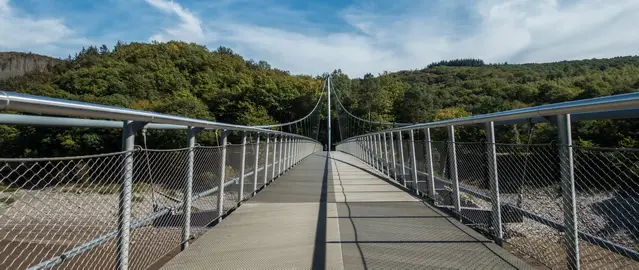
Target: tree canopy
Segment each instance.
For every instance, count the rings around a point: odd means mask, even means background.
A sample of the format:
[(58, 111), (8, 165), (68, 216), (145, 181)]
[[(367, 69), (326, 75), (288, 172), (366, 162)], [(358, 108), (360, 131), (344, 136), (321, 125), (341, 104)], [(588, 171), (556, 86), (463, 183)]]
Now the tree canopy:
[[(284, 122), (304, 116), (312, 109), (322, 88), (322, 81), (315, 77), (300, 75), (291, 75), (286, 71), (273, 68), (265, 61), (246, 60), (229, 48), (221, 47), (212, 51), (201, 45), (179, 42), (157, 43), (134, 43), (126, 44), (119, 42), (111, 51), (107, 46), (87, 48), (52, 68), (50, 72), (33, 72), (23, 76), (0, 81), (0, 88), (24, 93), (110, 105), (244, 125), (258, 125)], [(40, 128), (11, 126), (2, 126), (4, 131), (0, 139), (4, 156), (38, 156), (94, 153), (98, 150), (105, 151), (117, 151), (118, 132), (81, 129)], [(177, 146), (172, 143), (163, 143), (163, 147)]]
[[(0, 81), (0, 88), (24, 93), (104, 104), (245, 125), (254, 125), (287, 122), (302, 117), (312, 109), (323, 86), (322, 76), (292, 75), (287, 71), (274, 68), (265, 61), (247, 60), (224, 46), (212, 51), (198, 44), (171, 41), (166, 43), (117, 43), (112, 50), (107, 45), (86, 48), (51, 68), (48, 72), (35, 71), (22, 76)], [(539, 64), (487, 64), (480, 59), (466, 59), (446, 60), (430, 64), (425, 69), (368, 74), (361, 78), (350, 78), (339, 70), (332, 72), (333, 87), (346, 107), (358, 117), (375, 121), (416, 123), (441, 120), (559, 102), (633, 92), (639, 87), (639, 56), (608, 58)], [(22, 157), (83, 154), (118, 150), (119, 131), (73, 128), (39, 128), (24, 126), (1, 126), (0, 145), (4, 157)], [(585, 145), (636, 147), (638, 125), (633, 121), (600, 120), (577, 123), (575, 141)], [(171, 131), (157, 131), (152, 142), (157, 147), (175, 147), (185, 142)], [(507, 127), (501, 140), (515, 143), (527, 140), (528, 129), (522, 125)], [(539, 124), (531, 133), (536, 140), (549, 140), (554, 129)], [(463, 140), (477, 140), (478, 132), (462, 132)]]

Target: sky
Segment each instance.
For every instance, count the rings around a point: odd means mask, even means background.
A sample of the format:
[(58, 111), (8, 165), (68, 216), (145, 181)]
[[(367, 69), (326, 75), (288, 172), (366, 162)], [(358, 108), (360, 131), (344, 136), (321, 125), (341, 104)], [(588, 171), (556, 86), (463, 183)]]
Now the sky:
[(105, 44), (112, 48), (118, 40), (126, 42), (139, 42), (180, 40), (202, 44), (213, 50), (220, 46), (226, 46), (248, 59), (265, 60), (273, 66), (297, 74), (317, 75), (339, 69), (352, 77), (360, 77), (367, 73), (377, 74), (386, 71), (420, 69), (432, 62), (460, 58), (480, 58), (487, 62), (530, 63), (609, 57), (639, 54), (639, 0), (342, 0), (50, 0), (0, 0), (0, 51), (24, 51), (64, 58), (77, 52), (83, 47)]

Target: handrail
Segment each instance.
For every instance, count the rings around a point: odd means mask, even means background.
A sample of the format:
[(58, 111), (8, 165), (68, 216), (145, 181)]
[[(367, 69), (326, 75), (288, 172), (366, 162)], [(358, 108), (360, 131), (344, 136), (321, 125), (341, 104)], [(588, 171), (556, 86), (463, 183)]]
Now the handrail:
[(586, 113), (632, 109), (639, 107), (639, 92), (625, 94), (573, 101), (538, 106), (493, 113), (473, 116), (449, 120), (418, 124), (372, 132), (351, 137), (341, 142), (345, 142), (373, 134), (378, 134), (396, 131), (403, 131), (417, 129), (464, 125), (477, 124), (489, 122), (505, 121), (526, 118), (530, 118), (559, 115), (563, 114)]
[(268, 134), (284, 135), (312, 140), (314, 140), (305, 136), (255, 127), (246, 126), (222, 123), (198, 119), (124, 108), (97, 104), (53, 98), (19, 93), (0, 91), (0, 110), (12, 110), (21, 112), (68, 116), (109, 119), (112, 120), (126, 120), (150, 123), (198, 127), (212, 129), (225, 129), (239, 131), (256, 132)]

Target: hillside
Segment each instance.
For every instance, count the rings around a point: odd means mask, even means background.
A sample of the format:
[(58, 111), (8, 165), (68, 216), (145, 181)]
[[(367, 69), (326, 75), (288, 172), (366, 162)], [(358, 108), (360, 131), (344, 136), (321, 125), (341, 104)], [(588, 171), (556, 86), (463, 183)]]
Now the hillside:
[[(294, 75), (272, 67), (264, 61), (247, 60), (226, 47), (210, 50), (203, 46), (179, 42), (163, 43), (146, 43), (116, 44), (112, 50), (106, 46), (85, 48), (73, 57), (46, 69), (50, 72), (34, 72), (0, 81), (0, 89), (125, 107), (246, 125), (255, 125), (289, 121), (301, 117), (311, 110), (322, 87), (321, 77)], [(350, 111), (361, 117), (377, 121), (418, 123), (559, 102), (632, 92), (639, 88), (639, 56), (537, 64), (487, 64), (479, 59), (462, 59), (442, 61), (428, 65), (424, 69), (393, 72), (353, 79), (337, 70), (333, 72), (333, 87)], [(118, 132), (81, 129), (54, 129), (1, 126), (0, 145), (2, 156), (31, 156), (83, 154), (118, 150)], [(588, 121), (574, 124), (575, 140), (580, 145), (639, 147), (639, 123), (635, 121)], [(498, 141), (508, 143), (536, 142), (547, 143), (556, 138), (554, 127), (540, 123), (531, 130), (532, 138), (527, 137), (529, 125), (499, 126)], [(155, 131), (149, 139), (150, 147), (176, 147), (184, 145), (184, 140), (173, 132)], [(483, 138), (478, 128), (465, 128), (458, 131), (459, 141), (477, 141)], [(214, 136), (205, 136), (199, 139), (203, 144), (216, 144)], [(444, 133), (436, 132), (437, 140), (443, 140)], [(338, 129), (334, 129), (334, 140), (339, 140)]]
[[(292, 76), (288, 72), (272, 68), (265, 61), (246, 60), (229, 49), (221, 47), (213, 51), (199, 45), (180, 42), (117, 44), (112, 50), (106, 46), (83, 49), (72, 59), (63, 61), (47, 73), (31, 73), (0, 82), (0, 88), (11, 91), (132, 108), (238, 124), (253, 125), (282, 122), (301, 117), (312, 109), (322, 88), (321, 80), (308, 76)], [(4, 126), (0, 136), (0, 146), (3, 150), (1, 156), (43, 156), (94, 153), (98, 151), (117, 151), (119, 141), (117, 132), (81, 129), (54, 129)], [(184, 144), (184, 140), (171, 132), (153, 131), (149, 139), (150, 147), (176, 147)], [(212, 133), (199, 139), (203, 145), (217, 143)]]
[(36, 54), (16, 52), (0, 52), (0, 80), (23, 75), (32, 71), (45, 72), (51, 71), (52, 67), (53, 66), (62, 61), (62, 60), (46, 56)]
[[(598, 59), (538, 64), (485, 64), (479, 59), (464, 59), (434, 63), (423, 69), (380, 74), (376, 76), (369, 74), (361, 79), (351, 79), (337, 70), (333, 75), (335, 88), (341, 93), (348, 108), (356, 114), (364, 118), (378, 121), (418, 123), (494, 112), (553, 103), (633, 92), (639, 90), (639, 57), (634, 56)], [(605, 146), (619, 146), (623, 142), (625, 146), (639, 146), (636, 121), (590, 121), (580, 123), (574, 128), (576, 137), (581, 143)], [(505, 142), (526, 142), (527, 127), (516, 126), (509, 132), (499, 132), (506, 138), (498, 138)], [(538, 125), (534, 132), (532, 141), (547, 142), (554, 136), (548, 126)], [(481, 133), (473, 132), (462, 136), (463, 140), (481, 140)]]

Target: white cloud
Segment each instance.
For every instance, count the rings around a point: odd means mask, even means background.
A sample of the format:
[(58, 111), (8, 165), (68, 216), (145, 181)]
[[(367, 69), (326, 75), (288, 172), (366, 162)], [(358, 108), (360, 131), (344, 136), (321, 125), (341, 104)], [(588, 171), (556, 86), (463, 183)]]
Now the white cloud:
[(177, 3), (172, 1), (156, 0), (146, 0), (147, 3), (167, 14), (176, 15), (179, 19), (179, 23), (177, 26), (164, 29), (163, 33), (155, 33), (149, 40), (163, 41), (176, 40), (185, 40), (197, 42), (203, 42), (211, 40), (210, 32), (206, 31), (202, 28), (202, 22), (198, 17)]
[[(219, 42), (228, 44), (241, 54), (257, 59), (266, 60), (276, 67), (290, 70), (294, 73), (318, 74), (340, 68), (349, 75), (360, 76), (368, 72), (377, 73), (387, 70), (414, 69), (421, 68), (434, 61), (464, 57), (480, 58), (489, 62), (541, 62), (639, 54), (639, 32), (634, 30), (639, 23), (639, 0), (610, 1), (606, 0), (574, 0), (569, 2), (557, 0), (489, 0), (478, 2), (429, 1), (428, 5), (417, 1), (402, 8), (399, 14), (369, 5), (357, 5), (344, 8), (339, 13), (345, 25), (341, 32), (316, 31), (312, 32), (295, 31), (286, 26), (272, 27), (249, 22), (242, 16), (227, 16), (223, 19), (202, 20), (176, 3), (159, 0), (147, 0), (150, 4), (166, 13), (177, 15), (180, 20), (179, 25), (153, 37), (201, 42)], [(472, 19), (460, 20), (460, 11), (464, 12)]]
[(9, 13), (10, 11), (8, 3), (9, 0), (0, 0), (0, 15), (4, 15)]
[(61, 55), (65, 53), (70, 53), (77, 50), (76, 46), (87, 44), (87, 39), (77, 37), (75, 32), (64, 24), (61, 19), (41, 19), (23, 15), (17, 10), (9, 5), (9, 0), (0, 0), (0, 38), (0, 50), (7, 50), (30, 51), (47, 54)]

